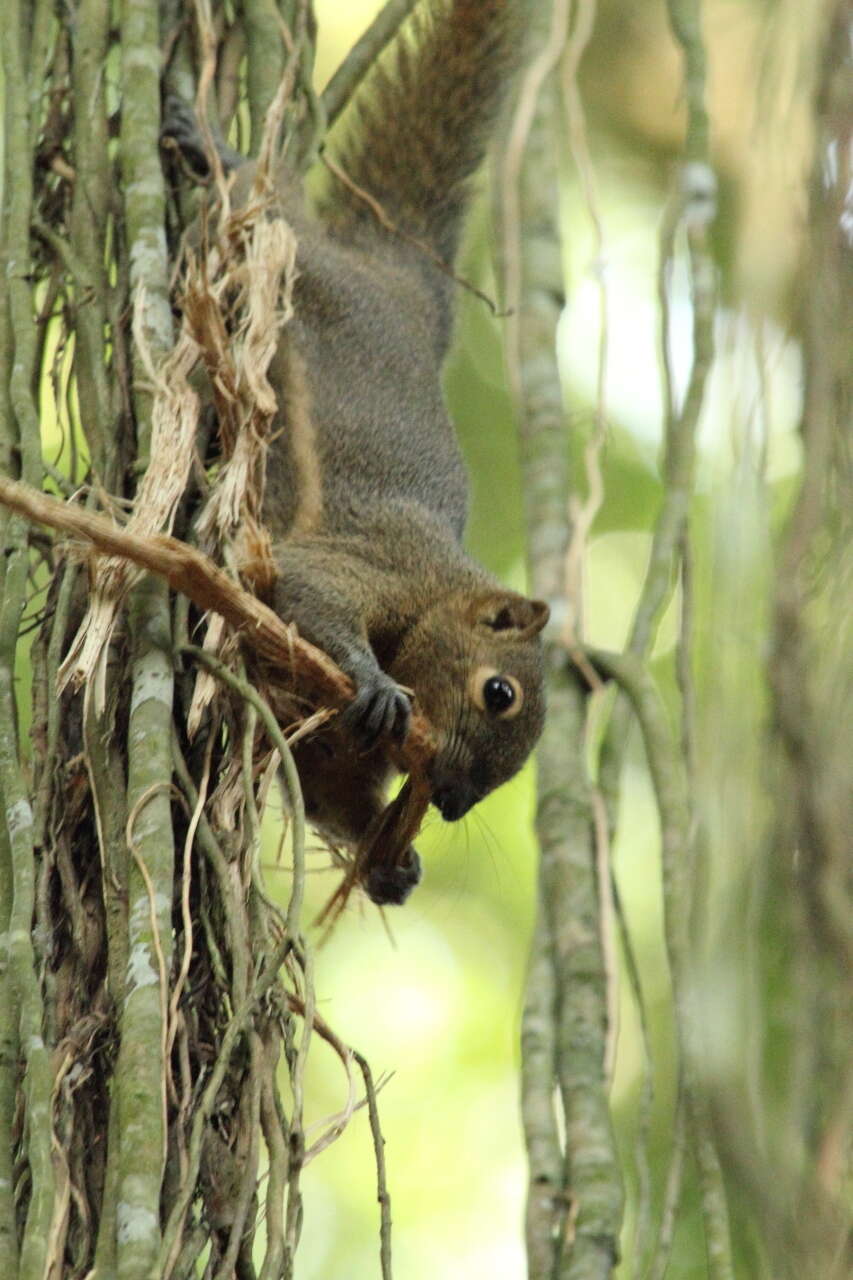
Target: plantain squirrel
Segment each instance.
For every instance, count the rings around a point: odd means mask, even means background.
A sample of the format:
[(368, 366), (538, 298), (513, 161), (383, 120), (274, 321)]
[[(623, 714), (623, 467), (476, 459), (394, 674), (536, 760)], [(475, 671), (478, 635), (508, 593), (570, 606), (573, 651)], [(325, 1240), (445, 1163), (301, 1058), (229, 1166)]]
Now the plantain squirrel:
[[(348, 673), (357, 688), (353, 703), (334, 725), (297, 745), (296, 754), (309, 819), (334, 842), (354, 849), (379, 819), (392, 766), (388, 746), (406, 737), (411, 708), (409, 690), (437, 733), (438, 749), (429, 773), (433, 802), (447, 821), (459, 819), (481, 798), (517, 772), (540, 735), (544, 714), (540, 633), (548, 617), (548, 606), (505, 589), (467, 555), (461, 545), (467, 506), (466, 474), (442, 395), (441, 368), (452, 334), (454, 281), (440, 265), (454, 263), (472, 173), (481, 161), (517, 45), (509, 0), (447, 0), (426, 5), (414, 22), (414, 40), (401, 39), (355, 102), (357, 125), (338, 158), (347, 182), (336, 176), (309, 215), (294, 177), (282, 168), (275, 199), (298, 237), (295, 315), (286, 328), (270, 374), (283, 402), (277, 443), (269, 450), (264, 516), (275, 544), (274, 608)], [(368, 874), (365, 889), (376, 902), (402, 902), (420, 875), (419, 857), (411, 848), (402, 865)], [(165, 130), (198, 168), (207, 164), (191, 115), (172, 106)], [(237, 206), (251, 184), (253, 166), (228, 148), (220, 148), (225, 168), (239, 167), (232, 199)], [(309, 448), (289, 429), (295, 376), (307, 407)]]

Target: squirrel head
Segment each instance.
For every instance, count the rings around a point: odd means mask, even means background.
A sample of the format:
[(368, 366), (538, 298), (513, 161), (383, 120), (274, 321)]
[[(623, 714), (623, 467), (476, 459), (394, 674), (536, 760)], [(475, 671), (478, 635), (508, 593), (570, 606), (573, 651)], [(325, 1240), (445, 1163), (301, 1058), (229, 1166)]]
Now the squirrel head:
[(413, 689), (419, 706), (436, 731), (439, 746), (429, 772), (434, 802), (446, 821), (461, 818), (477, 801), (518, 772), (541, 734), (544, 718), (543, 671), (539, 634), (550, 615), (547, 604), (497, 589), (447, 598), (430, 608), (409, 632), (392, 666), (394, 679)]

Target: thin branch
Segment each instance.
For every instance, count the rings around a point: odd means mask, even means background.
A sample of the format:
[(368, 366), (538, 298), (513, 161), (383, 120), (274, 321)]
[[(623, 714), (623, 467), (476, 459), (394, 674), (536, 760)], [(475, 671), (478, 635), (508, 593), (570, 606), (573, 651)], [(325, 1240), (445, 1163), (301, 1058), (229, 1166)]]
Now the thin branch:
[[(149, 577), (138, 582), (130, 597), (128, 619), (130, 698), (126, 740), (127, 802), (131, 814), (145, 796), (144, 819), (135, 827), (133, 856), (128, 875), (128, 972), (120, 1014), (120, 1044), (113, 1077), (120, 1139), (110, 1153), (116, 1161), (116, 1274), (142, 1275), (156, 1264), (160, 1240), (160, 1211), (168, 1142), (165, 1055), (168, 997), (156, 980), (157, 965), (162, 963), (168, 976), (171, 968), (175, 841), (171, 803), (172, 781), (171, 736), (174, 683), (168, 593), (164, 582)], [(167, 251), (163, 230), (166, 204), (159, 145), (160, 85), (159, 10), (144, 0), (123, 0), (120, 11), (120, 56), (122, 100), (119, 146), (122, 180), (122, 221), (127, 250), (128, 282), (134, 316), (133, 381), (129, 391), (136, 427), (137, 463), (147, 470), (158, 442), (153, 397), (145, 380), (146, 362), (159, 364), (174, 342)], [(85, 702), (98, 704), (102, 687), (94, 681), (86, 685)], [(93, 336), (93, 352), (102, 360), (103, 331)], [(120, 441), (111, 438), (107, 447), (115, 458)], [(102, 83), (103, 68), (95, 72)]]
[(384, 49), (394, 37), (403, 22), (416, 6), (418, 0), (388, 0), (368, 28), (350, 49), (343, 61), (334, 73), (322, 93), (321, 102), (328, 126), (332, 125), (347, 105), (358, 86)]
[[(251, 152), (257, 154), (264, 134), (266, 114), (287, 71), (288, 49), (284, 36), (286, 28), (276, 0), (243, 0), (243, 23), (246, 34), (248, 102), (251, 120)], [(209, 12), (209, 0), (204, 0), (204, 8)], [(201, 7), (200, 0), (195, 1)]]
[[(213, 609), (241, 634), (250, 651), (273, 668), (296, 672), (316, 687), (318, 694), (336, 706), (344, 706), (353, 697), (353, 684), (326, 655), (299, 636), (294, 627), (283, 622), (275, 612), (237, 584), (208, 557), (190, 545), (163, 533), (140, 537), (118, 527), (103, 516), (61, 502), (32, 488), (0, 476), (0, 501), (28, 519), (86, 539), (99, 553), (122, 557), (166, 580), (171, 588), (182, 593), (202, 610)], [(426, 721), (416, 711), (401, 759), (407, 767), (422, 769), (432, 749), (433, 735)]]
[[(12, 1219), (10, 1250), (22, 1280), (43, 1276), (57, 1189), (57, 1171), (52, 1162), (50, 1117), (53, 1073), (49, 1052), (44, 1040), (45, 1012), (32, 934), (36, 892), (32, 808), (18, 753), (15, 666), (18, 627), (27, 596), (29, 562), (28, 531), (18, 518), (3, 521), (4, 563), (0, 609), (0, 793), (5, 831), (0, 848), (5, 882), (11, 888), (8, 930), (2, 941), (11, 1002), (4, 1011), (5, 1040), (2, 1085), (4, 1120), (12, 1120), (11, 1095), (20, 1058), (23, 1065), (23, 1087), (27, 1114), (39, 1120), (27, 1126), (23, 1147), (29, 1167), (30, 1191), (23, 1222), (18, 1221), (11, 1200), (14, 1180), (0, 1192), (0, 1220)], [(0, 393), (0, 457), (7, 466), (17, 454), (24, 479), (34, 485), (41, 482), (42, 466), (39, 417), (33, 394), (38, 341), (30, 280), (29, 226), (33, 207), (32, 156), (27, 145), (33, 125), (29, 109), (33, 83), (27, 63), (29, 25), (34, 15), (31, 6), (14, 0), (5, 8), (2, 47), (5, 99), (5, 170), (2, 248), (3, 288), (0, 299), (13, 354), (3, 356), (8, 381)], [(11, 1144), (11, 1130), (0, 1135), (0, 1142)]]
[(234, 1199), (233, 1214), (227, 1247), (213, 1280), (230, 1280), (235, 1274), (235, 1265), (242, 1246), (249, 1212), (256, 1193), (259, 1152), (259, 1142), (261, 1099), (263, 1084), (262, 1064), (263, 1049), (260, 1037), (256, 1030), (249, 1033), (249, 1050), (250, 1064), (247, 1088), (249, 1092), (249, 1106), (245, 1126), (249, 1135), (249, 1148), (241, 1175), (240, 1187)]
[[(518, 405), (532, 587), (551, 604), (553, 625), (546, 638), (549, 714), (539, 746), (537, 832), (541, 848), (538, 923), (526, 996), (523, 1030), (525, 1055), (522, 1109), (530, 1164), (527, 1219), (528, 1263), (532, 1280), (609, 1276), (615, 1263), (624, 1197), (605, 1090), (607, 976), (598, 927), (600, 917), (593, 807), (583, 745), (587, 703), (582, 683), (567, 674), (559, 634), (566, 615), (565, 580), (569, 501), (573, 489), (554, 334), (564, 300), (554, 131), (559, 111), (557, 70), (569, 32), (569, 0), (554, 0), (554, 4), (527, 7), (536, 53), (521, 83), (502, 158), (499, 190), (506, 302), (508, 307), (507, 352), (510, 387)], [(565, 1137), (559, 1133), (552, 1096), (556, 1082), (562, 1105)]]
[(287, 788), (293, 831), (293, 880), (286, 921), (288, 935), (294, 939), (298, 938), (304, 887), (305, 863), (305, 814), (300, 782), (291, 750), (274, 714), (268, 704), (250, 684), (233, 673), (219, 660), (204, 650), (193, 646), (186, 646), (184, 651), (209, 670), (221, 682), (230, 688), (255, 709), (262, 721), (269, 737), (279, 754)]
[[(114, 169), (108, 143), (106, 62), (109, 48), (110, 7), (90, 0), (76, 6), (74, 53), (69, 70), (73, 107), (73, 143), (74, 175), (71, 198), (68, 247), (57, 237), (45, 236), (39, 224), (37, 233), (47, 240), (73, 278), (91, 292), (78, 298), (74, 321), (74, 379), (81, 419), (95, 473), (109, 484), (118, 482), (118, 460), (122, 441), (110, 435), (119, 395), (104, 349), (108, 320), (108, 282), (103, 240), (114, 190)], [(116, 332), (112, 342), (120, 341)]]
[[(803, 400), (801, 413), (802, 469), (782, 538), (773, 593), (773, 645), (769, 669), (774, 715), (766, 743), (783, 765), (778, 789), (786, 798), (775, 815), (776, 845), (787, 851), (799, 1004), (802, 1012), (798, 1061), (789, 1076), (787, 1144), (793, 1155), (787, 1177), (770, 1184), (753, 1177), (758, 1202), (768, 1213), (771, 1253), (780, 1272), (840, 1277), (850, 1271), (851, 1221), (847, 1184), (853, 1136), (853, 923), (850, 860), (853, 801), (849, 773), (853, 741), (850, 599), (853, 495), (850, 437), (853, 374), (849, 337), (853, 326), (853, 246), (850, 235), (853, 143), (853, 84), (850, 73), (851, 0), (826, 0), (822, 7), (813, 101), (815, 136), (809, 188), (809, 225), (805, 248), (802, 311)], [(800, 1206), (795, 1224), (789, 1220), (792, 1201)], [(777, 883), (777, 861), (768, 870)], [(741, 1168), (752, 1161), (738, 1152)]]
[[(268, 1153), (269, 1167), (266, 1194), (266, 1219), (267, 1251), (264, 1265), (277, 1263), (281, 1274), (281, 1263), (284, 1257), (284, 1229), (283, 1212), (288, 1163), (287, 1129), (276, 1094), (275, 1075), (275, 1061), (271, 1061), (265, 1076), (261, 1101), (261, 1122)], [(293, 999), (289, 998), (290, 1007), (295, 1007)], [(275, 1060), (279, 1051), (276, 1047)], [(268, 1049), (267, 1058), (271, 1057)]]
[(597, 669), (614, 678), (628, 697), (641, 728), (660, 819), (663, 872), (665, 934), (675, 1008), (682, 1076), (694, 1150), (699, 1168), (710, 1275), (716, 1280), (730, 1280), (734, 1275), (729, 1238), (728, 1218), (722, 1173), (711, 1133), (698, 1061), (697, 1015), (690, 982), (692, 883), (693, 826), (686, 766), (656, 686), (642, 661), (633, 654), (614, 654), (588, 649), (586, 653)]
[(571, 535), (566, 554), (566, 592), (567, 608), (563, 631), (566, 646), (573, 649), (584, 636), (583, 574), (588, 536), (604, 498), (601, 455), (606, 439), (608, 423), (607, 393), (609, 339), (609, 301), (606, 274), (606, 245), (596, 179), (589, 149), (584, 108), (578, 84), (579, 67), (594, 30), (598, 0), (578, 0), (576, 17), (563, 60), (562, 83), (572, 155), (579, 177), (593, 231), (594, 257), (592, 268), (598, 286), (599, 302), (599, 332), (595, 406), (593, 428), (584, 447), (584, 464), (587, 492), (583, 502), (577, 493), (570, 496)]
[(557, 1051), (556, 1033), (557, 1007), (556, 979), (549, 933), (543, 905), (540, 900), (526, 979), (521, 1027), (521, 1113), (529, 1170), (525, 1215), (525, 1238), (529, 1273), (533, 1279), (551, 1277), (554, 1267), (555, 1231), (565, 1204), (564, 1165), (555, 1106), (554, 1080)]
[[(290, 1071), (292, 1098), (288, 1146), (287, 1195), (284, 1229), (284, 1246), (287, 1263), (287, 1280), (292, 1276), (296, 1251), (302, 1224), (302, 1204), (301, 1177), (305, 1156), (304, 1105), (305, 1092), (304, 1079), (308, 1053), (313, 1032), (316, 1004), (313, 976), (313, 953), (307, 948), (302, 957), (305, 991), (302, 1033)], [(278, 1272), (269, 1256), (260, 1280), (275, 1280)]]
[(677, 1216), (681, 1195), (684, 1162), (687, 1140), (686, 1111), (683, 1090), (680, 1089), (676, 1108), (672, 1142), (657, 1240), (646, 1274), (646, 1280), (665, 1280), (670, 1260)]
[(214, 1064), (194, 1114), (189, 1147), (187, 1175), (171, 1207), (163, 1232), (158, 1264), (161, 1272), (167, 1275), (175, 1244), (179, 1241), (179, 1230), (195, 1190), (200, 1165), (204, 1132), (211, 1115), (233, 1053), (249, 1025), (255, 1009), (277, 978), (279, 969), (292, 946), (292, 940), (288, 937), (281, 942), (272, 957), (268, 959), (260, 971), (245, 1002), (235, 1013), (225, 1032)]
[(385, 1143), (381, 1131), (375, 1086), (371, 1070), (367, 1061), (360, 1053), (354, 1051), (353, 1055), (363, 1075), (375, 1158), (377, 1178), (377, 1199), (380, 1206), (380, 1260), (382, 1280), (392, 1280), (391, 1245), (391, 1209), (390, 1196), (388, 1191), (384, 1152)]
[[(197, 834), (202, 849), (217, 879), (222, 910), (225, 917), (226, 937), (232, 959), (233, 975), (231, 986), (235, 1007), (243, 1002), (248, 985), (248, 959), (241, 944), (248, 934), (244, 905), (232, 891), (233, 881), (229, 870), (228, 861), (207, 818), (199, 806), (200, 793), (194, 783), (178, 741), (177, 734), (173, 728), (172, 741), (173, 764), (178, 781), (193, 811), (200, 813)], [(212, 740), (217, 736), (214, 726), (210, 731)], [(227, 989), (229, 984), (226, 980), (222, 985)], [(224, 978), (224, 965), (220, 973)], [(208, 945), (213, 940), (209, 936)]]
[[(682, 179), (688, 247), (690, 260), (693, 310), (693, 365), (681, 413), (680, 432), (684, 439), (694, 440), (704, 398), (706, 381), (714, 356), (714, 320), (716, 304), (715, 269), (708, 241), (709, 226), (716, 214), (716, 178), (711, 168), (708, 118), (705, 104), (706, 84), (705, 47), (701, 28), (702, 0), (667, 0), (670, 24), (684, 54), (688, 114), (685, 150), (687, 162)], [(724, 1180), (708, 1112), (707, 1093), (691, 1054), (699, 1050), (689, 1042), (693, 1031), (689, 1006), (681, 1009), (676, 986), (676, 1014), (687, 1053), (683, 1070), (688, 1113), (699, 1177), (710, 1280), (732, 1280), (734, 1268)], [(682, 748), (687, 776), (689, 828), (684, 852), (686, 867), (680, 873), (689, 877), (687, 901), (672, 907), (686, 910), (688, 923), (692, 918), (692, 887), (696, 874), (697, 829), (693, 813), (693, 715), (690, 658), (691, 589), (689, 528), (685, 511), (680, 528), (672, 530), (675, 543), (670, 553), (680, 555), (688, 578), (683, 611), (679, 663), (682, 673)], [(679, 976), (681, 987), (690, 980), (686, 971)]]

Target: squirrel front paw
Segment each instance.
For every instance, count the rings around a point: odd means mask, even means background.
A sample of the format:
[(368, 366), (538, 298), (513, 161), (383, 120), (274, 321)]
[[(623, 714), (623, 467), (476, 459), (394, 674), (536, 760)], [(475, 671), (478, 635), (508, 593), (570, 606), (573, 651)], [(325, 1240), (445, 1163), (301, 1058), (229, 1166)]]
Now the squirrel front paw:
[(378, 669), (359, 681), (356, 694), (352, 702), (343, 713), (342, 721), (366, 748), (373, 747), (383, 735), (401, 744), (407, 736), (411, 715), (411, 702), (404, 690), (387, 674)]

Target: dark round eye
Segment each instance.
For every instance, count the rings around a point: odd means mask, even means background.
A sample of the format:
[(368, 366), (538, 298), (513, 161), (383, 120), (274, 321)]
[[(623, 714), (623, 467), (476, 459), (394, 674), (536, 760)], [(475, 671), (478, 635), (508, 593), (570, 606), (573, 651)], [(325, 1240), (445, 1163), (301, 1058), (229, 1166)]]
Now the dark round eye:
[(514, 703), (516, 699), (516, 690), (512, 683), (503, 676), (495, 675), (487, 679), (483, 685), (483, 700), (486, 708), (496, 716), (506, 712)]
[(520, 712), (524, 699), (522, 687), (514, 676), (502, 674), (493, 667), (487, 666), (479, 666), (470, 674), (468, 688), (470, 697), (478, 708), (497, 718), (504, 720), (512, 719)]

